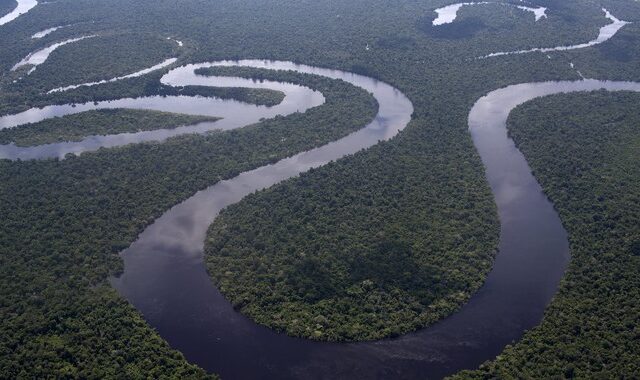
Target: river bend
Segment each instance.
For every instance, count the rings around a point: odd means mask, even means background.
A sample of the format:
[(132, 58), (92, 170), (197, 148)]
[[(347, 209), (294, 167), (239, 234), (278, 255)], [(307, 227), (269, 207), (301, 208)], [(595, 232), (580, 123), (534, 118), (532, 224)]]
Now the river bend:
[[(393, 137), (408, 125), (413, 111), (412, 104), (401, 92), (385, 83), (356, 74), (284, 62), (245, 60), (188, 65), (170, 71), (161, 80), (163, 84), (175, 86), (199, 85), (221, 87), (269, 88), (285, 92), (286, 98), (280, 106), (268, 107), (201, 97), (152, 97), (75, 105), (50, 106), (0, 118), (0, 128), (7, 128), (52, 117), (101, 108), (139, 108), (225, 117), (221, 121), (171, 130), (152, 131), (120, 135), (90, 137), (70, 148), (54, 144), (32, 147), (28, 158), (42, 158), (141, 141), (155, 141), (183, 133), (203, 133), (208, 130), (237, 128), (257, 121), (261, 118), (305, 110), (324, 103), (322, 95), (305, 87), (267, 81), (259, 82), (241, 78), (205, 77), (193, 74), (196, 68), (214, 66), (241, 66), (279, 70), (289, 70), (343, 80), (371, 92), (379, 104), (379, 112), (371, 123), (359, 130), (331, 143), (247, 172), (209, 187), (170, 209), (146, 229), (129, 248), (122, 252), (126, 270), (121, 277), (112, 279), (113, 286), (131, 302), (171, 345), (185, 354), (188, 360), (224, 377), (256, 379), (269, 378), (438, 378), (468, 368), (473, 368), (499, 354), (507, 344), (519, 339), (525, 331), (537, 325), (555, 292), (569, 259), (567, 235), (552, 205), (545, 196), (522, 155), (507, 134), (506, 121), (510, 112), (518, 105), (541, 96), (599, 89), (640, 91), (640, 83), (589, 80), (520, 84), (493, 91), (478, 100), (469, 114), (469, 127), (474, 144), (482, 159), (497, 206), (501, 224), (500, 247), (493, 268), (483, 286), (457, 313), (430, 327), (395, 339), (347, 344), (319, 342), (289, 337), (258, 325), (235, 311), (211, 282), (203, 262), (203, 247), (207, 229), (222, 208), (242, 200), (244, 196)], [(20, 158), (6, 146), (1, 146), (0, 155)]]
[(17, 6), (12, 11), (5, 15), (0, 18), (0, 26), (8, 23), (14, 20), (20, 16), (27, 13), (32, 9), (38, 4), (37, 0), (17, 0)]
[[(163, 84), (178, 87), (193, 85), (216, 87), (234, 87), (270, 89), (283, 92), (286, 96), (281, 103), (271, 107), (254, 105), (234, 100), (195, 96), (153, 96), (76, 104), (52, 105), (40, 108), (33, 108), (20, 113), (0, 117), (0, 129), (11, 128), (52, 118), (98, 109), (128, 108), (220, 117), (223, 119), (213, 122), (206, 122), (175, 128), (109, 135), (98, 135), (85, 137), (82, 141), (63, 142), (27, 147), (19, 147), (14, 144), (0, 145), (0, 159), (22, 160), (50, 158), (63, 158), (68, 154), (78, 154), (103, 148), (116, 147), (134, 143), (154, 141), (159, 142), (171, 137), (192, 133), (202, 134), (214, 130), (228, 130), (238, 128), (280, 115), (285, 116), (295, 112), (304, 112), (309, 109), (323, 104), (325, 100), (321, 93), (300, 85), (270, 81), (256, 81), (244, 78), (228, 77), (207, 77), (194, 74), (194, 69), (215, 65), (209, 64), (187, 65), (171, 70), (160, 79)], [(229, 61), (214, 63), (219, 66), (232, 66), (238, 64)], [(80, 86), (89, 86), (95, 83), (88, 83)]]
[(494, 91), (477, 101), (469, 115), (469, 127), (475, 145), (482, 158), (497, 205), (501, 224), (499, 254), (485, 284), (459, 312), (426, 329), (397, 338), (373, 342), (345, 343), (316, 342), (287, 336), (258, 325), (235, 311), (210, 280), (203, 262), (203, 247), (207, 228), (223, 208), (239, 201), (248, 194), (270, 186), (307, 170), (394, 136), (409, 121), (412, 110), (411, 104), (400, 92), (381, 82), (352, 74), (279, 62), (241, 61), (252, 67), (288, 69), (343, 79), (372, 92), (381, 107), (375, 121), (363, 129), (333, 143), (242, 174), (209, 187), (168, 211), (144, 231), (122, 255), (125, 262), (125, 273), (112, 284), (142, 312), (149, 323), (175, 348), (183, 352), (190, 361), (228, 378), (324, 379), (329, 378), (439, 378), (463, 369), (473, 368), (499, 354), (507, 344), (519, 339), (525, 330), (533, 328), (541, 321), (544, 310), (554, 295), (569, 259), (568, 238), (557, 214), (532, 174), (525, 159), (507, 135), (506, 120), (513, 107), (538, 97), (558, 93), (603, 89), (640, 91), (640, 84), (589, 80), (584, 81), (520, 84)]

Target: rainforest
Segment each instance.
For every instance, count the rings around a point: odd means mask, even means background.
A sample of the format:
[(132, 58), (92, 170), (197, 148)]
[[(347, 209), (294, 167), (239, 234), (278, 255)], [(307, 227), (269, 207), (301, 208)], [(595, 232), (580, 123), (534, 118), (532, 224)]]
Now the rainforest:
[(435, 0), (354, 0), (349, 2), (294, 0), (0, 0), (0, 378), (129, 379), (352, 379), (635, 378), (640, 376), (640, 173), (640, 2), (633, 0), (541, 0), (458, 3)]

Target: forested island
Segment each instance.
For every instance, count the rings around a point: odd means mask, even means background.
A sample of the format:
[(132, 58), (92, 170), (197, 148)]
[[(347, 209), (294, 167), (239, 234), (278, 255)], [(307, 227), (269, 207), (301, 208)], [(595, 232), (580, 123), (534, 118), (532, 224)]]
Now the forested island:
[[(395, 337), (425, 327), (452, 315), (480, 289), (495, 259), (501, 227), (482, 163), (468, 132), (468, 112), (476, 100), (495, 89), (518, 83), (582, 79), (640, 80), (640, 2), (629, 0), (536, 1), (548, 9), (548, 17), (537, 22), (529, 14), (496, 4), (462, 8), (454, 24), (432, 26), (440, 1), (408, 0), (392, 4), (382, 0), (355, 0), (347, 2), (277, 0), (204, 1), (113, 0), (94, 2), (60, 0), (40, 3), (27, 13), (0, 27), (0, 116), (54, 104), (73, 104), (150, 96), (211, 96), (273, 107), (285, 98), (281, 92), (263, 89), (164, 86), (159, 80), (169, 69), (190, 63), (249, 58), (283, 60), (358, 73), (389, 83), (407, 95), (415, 109), (408, 127), (395, 138), (259, 192), (226, 209), (210, 228), (205, 244), (208, 275), (237, 310), (258, 323), (291, 336), (327, 341), (359, 341)], [(283, 365), (248, 356), (238, 343), (238, 363), (219, 363), (212, 354), (206, 371), (166, 342), (160, 330), (113, 289), (108, 280), (124, 271), (120, 253), (134, 242), (139, 233), (172, 206), (225, 179), (336, 140), (363, 127), (374, 118), (378, 106), (370, 94), (345, 82), (289, 72), (217, 68), (200, 70), (199, 75), (231, 75), (296, 83), (321, 92), (327, 101), (322, 106), (234, 130), (105, 149), (59, 160), (0, 161), (0, 378), (216, 378), (217, 366)], [(571, 242), (571, 263), (555, 297), (539, 325), (478, 369), (458, 373), (457, 378), (632, 378), (640, 373), (638, 336), (639, 180), (638, 94), (599, 92), (547, 97), (522, 105), (509, 118), (509, 132), (559, 213)], [(27, 145), (74, 140), (90, 135), (170, 128), (203, 120), (197, 117), (135, 110), (100, 110), (0, 131), (0, 142)], [(602, 7), (629, 23), (608, 42), (579, 50), (477, 59), (493, 52), (584, 43), (595, 38), (607, 22)], [(97, 36), (61, 47), (34, 71), (10, 69), (31, 53), (61, 41), (88, 35)], [(147, 68), (174, 57), (175, 64), (139, 77), (49, 94), (53, 88), (115, 78)], [(396, 355), (408, 367), (433, 360), (404, 353)], [(61, 24), (66, 26), (38, 40), (30, 37), (35, 33)], [(0, 16), (14, 9), (16, 1), (0, 1)], [(297, 367), (287, 364), (282, 378), (295, 377)]]
[(79, 141), (86, 136), (113, 134), (159, 129), (175, 128), (179, 126), (194, 124), (202, 122), (219, 120), (214, 117), (185, 115), (165, 112), (122, 109), (106, 109), (89, 111), (78, 114), (64, 116), (28, 124), (13, 128), (0, 130), (0, 144), (14, 143), (18, 146), (31, 146), (68, 141)]
[(70, 157), (63, 161), (45, 160), (16, 163), (0, 161), (2, 199), (0, 229), (2, 311), (6, 318), (0, 330), (1, 373), (11, 377), (19, 377), (21, 373), (45, 377), (49, 375), (96, 378), (140, 375), (158, 377), (168, 373), (179, 378), (204, 377), (204, 371), (189, 364), (154, 333), (130, 305), (123, 301), (105, 281), (123, 267), (117, 254), (127, 247), (144, 226), (180, 199), (218, 180), (335, 139), (367, 123), (375, 115), (376, 104), (369, 94), (344, 82), (308, 76), (275, 73), (271, 76), (286, 75), (288, 79), (321, 91), (326, 96), (326, 103), (305, 113), (270, 120), (242, 129), (199, 136), (192, 135), (174, 138), (162, 144), (138, 144)]

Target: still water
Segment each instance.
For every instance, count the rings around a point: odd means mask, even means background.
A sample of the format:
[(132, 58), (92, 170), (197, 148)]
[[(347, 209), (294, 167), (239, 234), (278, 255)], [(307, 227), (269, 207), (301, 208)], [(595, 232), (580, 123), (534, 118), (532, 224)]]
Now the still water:
[(386, 84), (354, 74), (277, 62), (243, 61), (242, 65), (279, 69), (291, 69), (342, 79), (372, 92), (381, 107), (376, 119), (362, 130), (330, 144), (239, 175), (202, 191), (168, 211), (147, 228), (122, 256), (125, 261), (125, 273), (112, 284), (142, 312), (149, 323), (175, 348), (183, 352), (190, 361), (228, 378), (266, 379), (377, 378), (438, 378), (468, 368), (473, 368), (499, 354), (505, 346), (539, 323), (546, 307), (555, 293), (569, 259), (567, 235), (556, 213), (533, 176), (524, 158), (506, 132), (506, 119), (512, 108), (536, 97), (563, 92), (587, 91), (599, 89), (640, 91), (640, 84), (621, 82), (586, 81), (521, 84), (494, 91), (479, 100), (469, 114), (469, 128), (487, 171), (487, 176), (497, 203), (501, 226), (499, 253), (485, 284), (460, 311), (434, 326), (399, 338), (372, 342), (342, 344), (315, 342), (286, 336), (257, 325), (234, 310), (212, 283), (203, 264), (203, 246), (207, 228), (222, 208), (239, 201), (246, 195), (348, 154), (375, 144), (378, 140), (391, 138), (406, 125), (412, 112), (411, 103), (404, 95)]
[[(286, 96), (281, 103), (271, 107), (254, 105), (237, 101), (206, 97), (174, 96), (155, 96), (76, 104), (56, 105), (30, 109), (20, 113), (0, 117), (0, 129), (11, 128), (52, 118), (98, 109), (129, 108), (221, 117), (219, 121), (207, 122), (170, 129), (166, 129), (109, 135), (88, 136), (81, 141), (56, 143), (30, 147), (19, 147), (12, 144), (0, 146), (0, 159), (23, 160), (49, 158), (62, 158), (69, 153), (78, 154), (88, 151), (94, 151), (102, 147), (113, 147), (148, 141), (162, 141), (170, 137), (191, 133), (206, 133), (213, 130), (227, 130), (241, 127), (258, 122), (261, 118), (272, 118), (278, 115), (286, 116), (294, 112), (304, 112), (310, 108), (323, 104), (325, 100), (322, 94), (306, 87), (294, 84), (269, 81), (257, 81), (245, 78), (225, 77), (207, 77), (196, 75), (193, 71), (200, 67), (212, 66), (200, 64), (180, 67), (170, 71), (160, 79), (163, 84), (179, 87), (193, 85), (220, 87), (265, 88), (283, 92)], [(218, 62), (217, 65), (229, 66), (233, 63)]]
[[(468, 368), (473, 368), (499, 354), (504, 347), (538, 324), (558, 285), (569, 259), (567, 236), (556, 213), (533, 176), (524, 158), (507, 134), (506, 120), (513, 107), (544, 95), (601, 89), (640, 91), (639, 83), (590, 80), (520, 84), (493, 91), (477, 101), (468, 115), (470, 133), (485, 166), (487, 177), (496, 201), (501, 224), (499, 253), (485, 284), (458, 312), (431, 327), (398, 338), (372, 342), (342, 344), (315, 342), (286, 336), (257, 325), (235, 311), (211, 282), (203, 262), (203, 247), (207, 229), (222, 208), (237, 202), (248, 194), (393, 137), (408, 125), (413, 111), (412, 104), (401, 92), (385, 83), (356, 74), (282, 62), (246, 60), (188, 65), (172, 70), (161, 79), (164, 84), (176, 86), (195, 85), (223, 87), (271, 88), (286, 93), (285, 101), (279, 106), (265, 107), (198, 97), (155, 97), (76, 105), (50, 106), (0, 118), (0, 129), (97, 108), (141, 108), (225, 117), (221, 121), (171, 130), (94, 137), (77, 144), (78, 150), (45, 145), (31, 148), (33, 158), (47, 157), (140, 141), (156, 141), (176, 134), (241, 127), (265, 117), (305, 110), (324, 103), (322, 95), (307, 88), (290, 84), (223, 77), (204, 77), (193, 74), (196, 68), (214, 66), (242, 66), (280, 70), (284, 69), (345, 80), (372, 93), (379, 105), (378, 114), (369, 125), (341, 139), (215, 184), (170, 209), (145, 230), (129, 248), (122, 252), (126, 270), (121, 277), (112, 279), (113, 286), (131, 302), (171, 345), (185, 354), (188, 360), (224, 377), (253, 379), (274, 378), (437, 378)], [(6, 145), (0, 151), (8, 153)]]
[(0, 18), (0, 26), (12, 21), (24, 14), (25, 14), (35, 7), (38, 3), (37, 0), (17, 0), (18, 5), (12, 11), (5, 15)]

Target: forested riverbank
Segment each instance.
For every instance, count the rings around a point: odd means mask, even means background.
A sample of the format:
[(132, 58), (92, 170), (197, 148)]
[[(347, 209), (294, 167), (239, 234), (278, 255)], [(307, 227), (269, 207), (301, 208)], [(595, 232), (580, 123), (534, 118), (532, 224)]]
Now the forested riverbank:
[[(98, 35), (83, 33), (83, 36), (96, 36), (69, 44), (52, 52), (47, 59), (48, 65), (40, 65), (34, 72), (11, 84), (10, 88), (14, 91), (32, 93), (44, 92), (59, 87), (87, 82), (104, 80), (133, 73), (139, 68), (150, 67), (180, 54), (180, 50), (175, 41), (169, 40), (156, 35), (142, 34), (112, 34)], [(108, 54), (96, 54), (96, 52), (108, 52)], [(23, 70), (29, 70), (28, 64)]]
[[(497, 220), (481, 163), (467, 131), (467, 113), (478, 97), (509, 84), (580, 77), (570, 63), (586, 75), (614, 79), (638, 79), (640, 3), (631, 1), (545, 1), (549, 17), (536, 23), (530, 16), (499, 6), (462, 8), (456, 22), (438, 29), (431, 25), (441, 1), (403, 0), (391, 7), (386, 0), (355, 0), (350, 2), (245, 0), (235, 2), (116, 0), (101, 2), (78, 0), (40, 4), (26, 15), (0, 27), (0, 114), (16, 113), (35, 106), (179, 93), (210, 94), (272, 104), (279, 95), (261, 90), (184, 88), (171, 89), (158, 83), (162, 73), (45, 96), (44, 90), (134, 72), (176, 55), (179, 64), (223, 59), (271, 58), (357, 72), (388, 82), (406, 94), (415, 106), (414, 120), (397, 138), (253, 196), (222, 216), (243, 233), (227, 244), (258, 251), (250, 242), (264, 244), (294, 272), (284, 280), (267, 271), (267, 276), (289, 286), (282, 289), (280, 302), (299, 298), (309, 311), (318, 295), (347, 294), (348, 284), (372, 278), (375, 292), (406, 296), (415, 302), (396, 319), (393, 309), (381, 320), (366, 309), (373, 298), (362, 297), (352, 313), (332, 308), (340, 303), (328, 297), (327, 328), (321, 318), (322, 339), (359, 339), (377, 337), (369, 326), (357, 327), (357, 315), (389, 337), (431, 322), (418, 317), (429, 299), (443, 299), (452, 288), (462, 292), (432, 317), (440, 317), (458, 307), (478, 285), (489, 268), (498, 237)], [(169, 208), (216, 181), (336, 138), (364, 125), (375, 113), (370, 96), (333, 82), (322, 89), (329, 103), (319, 109), (231, 132), (175, 138), (161, 144), (145, 144), (105, 150), (58, 162), (0, 162), (0, 317), (0, 372), (8, 377), (145, 377), (202, 377), (206, 375), (170, 348), (136, 311), (105, 284), (108, 278), (123, 268), (117, 253), (128, 247), (142, 229)], [(575, 294), (568, 279), (541, 326), (479, 375), (509, 376), (523, 369), (532, 375), (551, 375), (543, 366), (567, 373), (623, 375), (635, 369), (629, 360), (640, 351), (628, 338), (627, 314), (615, 314), (605, 321), (606, 310), (598, 307), (612, 300), (634, 300), (633, 288), (619, 287), (609, 280), (596, 290)], [(582, 51), (514, 56), (482, 60), (472, 59), (496, 51), (580, 43), (593, 39), (605, 23), (601, 6), (633, 23), (606, 44)], [(123, 36), (94, 39), (63, 47), (21, 84), (8, 70), (30, 52), (64, 39), (93, 33)], [(328, 267), (326, 289), (315, 287), (315, 272), (297, 269), (314, 268), (332, 258), (349, 265), (348, 252), (368, 265), (386, 248), (394, 246), (406, 265), (395, 267), (386, 259), (344, 279), (345, 268)], [(605, 340), (580, 340), (587, 343), (564, 345), (584, 333), (572, 330), (576, 294), (592, 296), (593, 309), (579, 309), (604, 326), (613, 326)], [(606, 263), (590, 258), (598, 268), (626, 275), (634, 262), (616, 254)], [(282, 242), (250, 235), (248, 216), (239, 212), (253, 210), (263, 217), (249, 222), (265, 233), (277, 233)], [(284, 249), (301, 249), (309, 236), (314, 257), (286, 259)], [(51, 26), (73, 24), (40, 40), (31, 40), (32, 34)], [(314, 336), (312, 315), (301, 329), (288, 328), (293, 335)], [(579, 204), (556, 196), (563, 218)], [(583, 278), (588, 267), (573, 263), (566, 278)], [(301, 222), (286, 231), (273, 224), (281, 216)], [(446, 287), (417, 291), (430, 280), (446, 278)], [(275, 322), (265, 318), (263, 323), (285, 330), (293, 318)], [(541, 182), (549, 192), (556, 184), (552, 174)], [(574, 250), (590, 255), (588, 244), (578, 245), (573, 237)], [(324, 232), (341, 233), (341, 242), (331, 241)], [(272, 214), (264, 210), (265, 200), (276, 202)], [(353, 322), (342, 331), (337, 326), (342, 317)], [(615, 354), (626, 367), (610, 368)], [(226, 236), (219, 223), (211, 231), (216, 236)], [(275, 315), (277, 311), (256, 309), (255, 315)], [(238, 274), (249, 278), (261, 273), (253, 270)], [(245, 284), (252, 297), (262, 291)], [(389, 311), (396, 300), (391, 299), (382, 305)], [(378, 276), (391, 270), (404, 276)], [(167, 36), (184, 41), (182, 49)], [(537, 155), (523, 146), (527, 158)], [(461, 271), (451, 270), (461, 260)], [(616, 200), (610, 207), (626, 206)], [(569, 361), (578, 363), (572, 373)], [(605, 344), (622, 343), (620, 349)]]
[(1, 17), (7, 14), (16, 8), (17, 4), (17, 0), (2, 0), (4, 1), (0, 1), (0, 17)]
[(65, 141), (79, 141), (86, 136), (114, 134), (160, 129), (173, 128), (184, 125), (196, 124), (202, 122), (219, 120), (214, 117), (185, 115), (165, 112), (121, 109), (108, 109), (106, 110), (97, 110), (45, 120), (40, 122), (27, 124), (17, 127), (0, 130), (0, 144), (14, 143), (18, 146), (32, 146)]
[(314, 87), (325, 95), (326, 103), (305, 113), (278, 118), (242, 129), (199, 136), (184, 136), (161, 143), (139, 144), (71, 157), (63, 161), (47, 160), (16, 163), (0, 160), (0, 192), (2, 196), (0, 230), (2, 313), (0, 373), (16, 378), (22, 373), (38, 377), (49, 375), (79, 377), (155, 376), (202, 377), (204, 372), (189, 364), (154, 333), (129, 304), (118, 297), (105, 281), (123, 267), (118, 253), (129, 245), (142, 228), (171, 206), (197, 191), (219, 180), (333, 140), (367, 123), (375, 115), (376, 103), (368, 93), (344, 82), (301, 75), (289, 79)]
[(509, 347), (495, 360), (484, 365), (480, 370), (461, 374), (460, 378), (503, 378), (516, 377), (539, 378), (563, 377), (568, 378), (616, 378), (633, 377), (639, 374), (640, 331), (638, 327), (640, 308), (638, 302), (640, 283), (638, 272), (640, 265), (640, 171), (637, 160), (640, 155), (640, 116), (637, 107), (640, 102), (640, 95), (633, 93), (611, 93), (602, 91), (586, 94), (556, 95), (532, 101), (514, 111), (509, 120), (509, 131), (517, 145), (527, 158), (537, 178), (556, 207), (570, 236), (572, 260), (558, 292), (541, 325), (526, 334), (521, 341)]
[[(398, 136), (399, 144), (382, 143), (354, 156), (320, 168), (251, 196), (239, 204), (230, 207), (212, 224), (206, 247), (208, 269), (221, 290), (238, 309), (260, 323), (292, 335), (322, 340), (370, 340), (399, 335), (430, 324), (449, 314), (463, 304), (482, 283), (489, 269), (497, 242), (486, 238), (487, 231), (497, 237), (495, 207), (485, 189), (476, 185), (481, 180), (465, 181), (461, 179), (482, 175), (480, 171), (456, 163), (472, 159), (474, 152), (464, 149), (464, 143), (454, 147), (437, 146), (440, 139), (431, 140), (427, 149), (441, 158), (436, 160), (424, 155), (412, 156), (420, 141), (429, 141), (415, 130)], [(419, 210), (415, 209), (415, 203), (425, 205)], [(374, 174), (367, 168), (377, 168)]]

